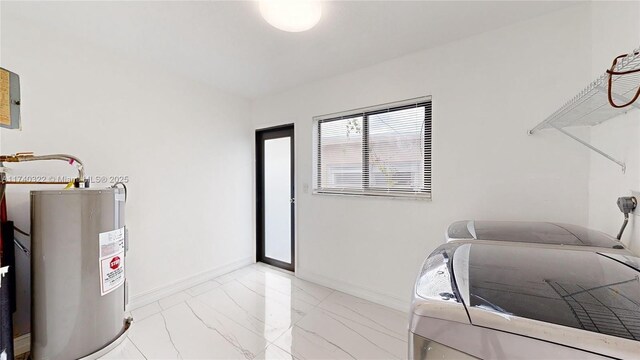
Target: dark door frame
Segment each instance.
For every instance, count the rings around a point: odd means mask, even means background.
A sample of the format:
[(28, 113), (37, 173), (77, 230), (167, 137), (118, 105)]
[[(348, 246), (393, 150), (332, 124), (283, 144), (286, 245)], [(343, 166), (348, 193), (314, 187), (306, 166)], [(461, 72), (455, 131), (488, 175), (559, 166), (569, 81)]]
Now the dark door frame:
[[(290, 271), (295, 271), (295, 167), (295, 158), (294, 151), (295, 147), (294, 128), (294, 124), (288, 124), (268, 128), (256, 130), (256, 260), (262, 262)], [(291, 226), (291, 264), (266, 257), (264, 252), (265, 246), (265, 228), (264, 197), (264, 141), (267, 140), (291, 136), (291, 191), (290, 196), (291, 202), (290, 206)]]

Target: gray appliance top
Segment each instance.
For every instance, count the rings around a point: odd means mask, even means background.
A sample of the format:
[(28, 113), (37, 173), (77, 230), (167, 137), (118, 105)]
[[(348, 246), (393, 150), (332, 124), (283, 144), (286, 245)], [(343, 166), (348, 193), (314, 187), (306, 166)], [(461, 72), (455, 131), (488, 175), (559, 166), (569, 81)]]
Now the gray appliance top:
[[(468, 309), (471, 322), (475, 325), (492, 327), (490, 322), (484, 323), (484, 312), (494, 313), (505, 319), (514, 317), (530, 319), (636, 341), (640, 340), (640, 272), (637, 267), (640, 259), (634, 257), (611, 255), (592, 252), (538, 248), (512, 247), (482, 244), (464, 244), (453, 253), (454, 275), (463, 301)], [(472, 309), (483, 310), (476, 313)], [(458, 262), (463, 266), (456, 266)]]
[(447, 240), (478, 240), (501, 241), (538, 244), (584, 246), (613, 249), (625, 249), (616, 239), (604, 233), (575, 225), (545, 222), (487, 221), (458, 221), (450, 225), (447, 232)]

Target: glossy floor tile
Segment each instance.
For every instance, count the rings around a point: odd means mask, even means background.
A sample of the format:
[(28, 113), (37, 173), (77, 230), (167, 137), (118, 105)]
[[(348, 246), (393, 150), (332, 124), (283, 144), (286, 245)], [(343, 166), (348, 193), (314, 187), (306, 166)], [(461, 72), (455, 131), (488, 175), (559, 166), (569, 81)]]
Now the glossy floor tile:
[(135, 309), (130, 312), (131, 317), (137, 322), (139, 322), (145, 319), (162, 311), (162, 309), (157, 301), (152, 303)]
[(107, 359), (114, 360), (112, 359), (125, 360), (134, 360), (145, 359), (145, 357), (140, 351), (132, 342), (129, 338), (126, 338), (114, 349), (106, 355), (101, 358), (103, 359)]
[(126, 339), (102, 359), (405, 359), (407, 351), (407, 314), (297, 278), (291, 274), (260, 264), (243, 268), (131, 311), (134, 322)]
[(408, 318), (405, 314), (391, 311), (387, 307), (340, 292), (334, 292), (324, 301), (318, 306), (321, 308), (337, 315), (341, 317), (371, 329), (398, 339), (402, 341), (406, 341), (408, 328)]
[(364, 325), (317, 307), (302, 320), (291, 328), (274, 342), (280, 348), (292, 354), (295, 358), (304, 359), (401, 359), (406, 357), (407, 345), (405, 340), (399, 339), (375, 328)]
[(248, 329), (263, 337), (269, 341), (273, 341), (296, 322), (301, 319), (302, 316), (290, 307), (267, 296), (262, 296), (234, 280), (225, 284), (218, 288), (196, 297), (211, 308), (224, 314)]

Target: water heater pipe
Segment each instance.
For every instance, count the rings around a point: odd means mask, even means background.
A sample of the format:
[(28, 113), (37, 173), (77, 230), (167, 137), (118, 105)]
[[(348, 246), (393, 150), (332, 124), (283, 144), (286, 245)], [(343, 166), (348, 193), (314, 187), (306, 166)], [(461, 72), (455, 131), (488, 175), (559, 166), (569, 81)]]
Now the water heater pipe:
[(85, 181), (84, 164), (76, 157), (71, 155), (63, 154), (37, 155), (37, 156), (32, 153), (17, 153), (13, 155), (0, 155), (0, 162), (19, 162), (34, 161), (55, 160), (59, 160), (67, 162), (72, 165), (75, 165), (78, 171), (78, 178), (79, 186), (84, 188)]

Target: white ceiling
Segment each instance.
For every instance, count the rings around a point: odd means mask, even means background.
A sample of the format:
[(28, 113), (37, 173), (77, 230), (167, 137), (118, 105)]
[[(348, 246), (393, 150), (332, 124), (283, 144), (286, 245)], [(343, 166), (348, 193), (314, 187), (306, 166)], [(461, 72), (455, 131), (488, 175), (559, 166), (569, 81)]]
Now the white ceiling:
[(287, 89), (303, 83), (328, 77), (528, 19), (575, 4), (571, 2), (539, 1), (468, 1), (419, 1), (411, 2), (389, 1), (324, 2), (322, 21), (316, 27), (304, 33), (286, 33), (271, 27), (260, 16), (257, 3), (253, 1), (201, 2), (12, 2), (2, 1), (2, 18), (13, 17), (25, 19), (55, 28), (62, 34), (79, 37), (128, 57), (170, 68), (181, 74), (210, 84), (222, 90), (248, 98), (254, 98)]

